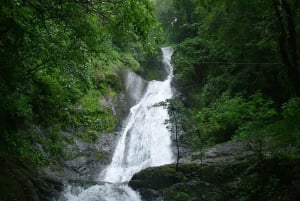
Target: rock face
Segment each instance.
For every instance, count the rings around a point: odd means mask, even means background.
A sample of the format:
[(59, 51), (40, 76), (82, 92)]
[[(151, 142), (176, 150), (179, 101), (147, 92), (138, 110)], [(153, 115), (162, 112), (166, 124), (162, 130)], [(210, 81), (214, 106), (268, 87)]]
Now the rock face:
[[(114, 150), (114, 144), (118, 136), (114, 133), (108, 133), (100, 135), (96, 141), (89, 143), (84, 141), (71, 132), (61, 132), (62, 139), (70, 139), (68, 140), (63, 140), (64, 146), (61, 159), (54, 164), (50, 164), (48, 167), (38, 168), (36, 164), (33, 164), (20, 157), (10, 155), (6, 155), (0, 152), (0, 201), (50, 201), (57, 200), (64, 188), (66, 183), (79, 182), (77, 183), (92, 182), (96, 180), (100, 171), (108, 164), (110, 163), (111, 157)], [(49, 155), (40, 143), (35, 145), (39, 148), (40, 153), (46, 157)], [(38, 133), (43, 137), (43, 132), (40, 128), (36, 127)]]
[[(63, 156), (60, 161), (42, 169), (44, 173), (52, 177), (58, 178), (68, 184), (80, 185), (89, 184), (96, 182), (101, 171), (110, 163), (118, 137), (117, 132), (113, 133), (102, 133), (95, 142), (85, 142), (75, 134), (76, 130), (71, 132), (61, 132), (65, 139), (71, 139), (72, 143), (68, 142), (64, 142)], [(123, 91), (115, 97), (106, 96), (99, 101), (99, 104), (111, 110), (114, 115), (119, 118), (120, 123), (127, 114), (128, 114), (130, 106), (136, 102), (141, 96), (146, 85), (144, 80), (136, 75), (136, 74), (127, 69), (116, 69), (122, 81), (121, 86)], [(140, 89), (136, 89), (138, 84)]]
[[(73, 180), (88, 181), (92, 181), (96, 180), (100, 172), (110, 161), (114, 150), (114, 144), (117, 136), (113, 133), (101, 135), (94, 143), (88, 143), (81, 140), (73, 136), (74, 140), (74, 144), (66, 144), (64, 151), (64, 155), (66, 159), (59, 162), (58, 164), (47, 167), (44, 170), (46, 174), (66, 180), (75, 181)], [(64, 135), (70, 135), (69, 133)]]
[[(258, 163), (255, 156), (244, 143), (228, 142), (209, 148), (204, 154), (198, 153), (194, 153), (186, 154), (182, 159), (178, 171), (174, 164), (160, 167), (149, 168), (138, 173), (133, 177), (129, 184), (134, 189), (139, 191), (145, 201), (157, 201), (161, 200), (168, 201), (238, 201), (242, 200), (247, 201), (293, 201), (300, 200), (300, 193), (299, 189), (300, 183), (300, 158), (288, 158), (278, 155), (274, 157), (265, 157), (263, 162)], [(203, 157), (202, 164), (200, 158)]]
[(253, 155), (253, 153), (245, 143), (233, 141), (230, 141), (223, 143), (213, 146), (202, 152), (186, 152), (180, 160), (180, 163), (187, 164), (193, 163), (196, 164), (208, 165), (229, 164), (233, 164), (243, 162), (241, 161), (246, 160)]
[(9, 155), (10, 156), (1, 154), (0, 157), (1, 164), (0, 169), (0, 201), (11, 201), (15, 200), (22, 201), (50, 201), (59, 197), (60, 193), (64, 187), (62, 182), (57, 179), (47, 176), (38, 171), (33, 164), (18, 157)]
[(235, 190), (235, 186), (239, 181), (239, 174), (235, 175), (235, 172), (240, 169), (245, 169), (250, 165), (248, 160), (252, 154), (243, 143), (228, 142), (223, 144), (217, 145), (209, 149), (205, 153), (195, 152), (185, 153), (185, 155), (180, 161), (180, 165), (177, 172), (174, 164), (160, 167), (149, 168), (135, 175), (132, 179), (129, 184), (132, 188), (140, 192), (144, 200), (149, 201), (162, 199), (165, 201), (178, 201), (201, 200), (205, 201), (218, 200), (236, 200), (231, 198), (231, 192)]
[[(129, 184), (132, 188), (139, 191), (145, 200), (149, 201), (155, 199), (161, 198), (165, 201), (178, 200), (220, 200), (219, 197), (225, 197), (225, 193), (223, 190), (223, 186), (220, 185), (224, 179), (219, 176), (223, 170), (206, 166), (207, 167), (200, 167), (196, 164), (185, 164), (180, 166), (179, 170), (176, 173), (175, 166), (170, 165), (163, 167), (155, 168), (151, 168), (144, 171), (134, 176), (132, 180)], [(206, 196), (210, 199), (205, 199)]]

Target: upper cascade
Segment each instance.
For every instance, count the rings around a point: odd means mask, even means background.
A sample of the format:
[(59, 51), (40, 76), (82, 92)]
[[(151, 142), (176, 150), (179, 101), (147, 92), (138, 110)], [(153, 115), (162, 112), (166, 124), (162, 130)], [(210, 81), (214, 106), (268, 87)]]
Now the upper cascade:
[(171, 98), (173, 97), (171, 82), (173, 76), (172, 67), (170, 63), (171, 57), (173, 51), (171, 47), (162, 48), (163, 56), (163, 61), (165, 65), (169, 70), (169, 75), (165, 81), (158, 81), (154, 80), (149, 82), (145, 91), (142, 97), (138, 103), (130, 109), (130, 113), (122, 130), (121, 129), (120, 137), (113, 156), (111, 164), (102, 172), (99, 179), (107, 182), (116, 183), (129, 181), (136, 172), (151, 166), (158, 166), (171, 163), (173, 162), (173, 156), (171, 148), (171, 134), (164, 123), (169, 117), (167, 110), (162, 107), (152, 107), (156, 104)]

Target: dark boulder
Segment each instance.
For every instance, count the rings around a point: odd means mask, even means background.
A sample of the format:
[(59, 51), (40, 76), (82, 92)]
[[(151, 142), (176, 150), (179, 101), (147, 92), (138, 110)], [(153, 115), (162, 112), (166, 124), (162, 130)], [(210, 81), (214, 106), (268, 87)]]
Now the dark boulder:
[(61, 191), (63, 191), (64, 186), (62, 182), (55, 178), (51, 178), (44, 175), (30, 162), (17, 156), (15, 156), (4, 154), (0, 154), (0, 159), (1, 163), (0, 170), (0, 200), (3, 201), (50, 201), (59, 197)]

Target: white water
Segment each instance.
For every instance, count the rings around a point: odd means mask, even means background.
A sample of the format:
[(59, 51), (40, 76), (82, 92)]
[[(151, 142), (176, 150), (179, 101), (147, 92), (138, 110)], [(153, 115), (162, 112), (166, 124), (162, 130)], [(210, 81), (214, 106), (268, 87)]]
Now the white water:
[[(170, 61), (173, 50), (170, 47), (162, 48), (163, 54), (163, 61), (166, 67), (170, 68), (170, 73), (165, 81), (150, 81), (143, 95), (140, 99), (137, 104), (130, 109), (130, 113), (126, 120), (120, 133), (120, 137), (115, 150), (111, 163), (99, 176), (99, 181), (109, 182), (104, 185), (94, 185), (84, 190), (82, 189), (77, 193), (72, 193), (70, 189), (66, 191), (64, 197), (69, 201), (141, 201), (140, 195), (126, 185), (120, 183), (129, 181), (136, 172), (151, 166), (158, 166), (174, 162), (171, 147), (171, 135), (164, 124), (165, 120), (169, 118), (167, 111), (162, 107), (153, 107), (154, 104), (164, 101), (172, 97), (171, 82), (173, 75)], [(133, 90), (140, 93), (140, 90)], [(135, 86), (138, 88), (141, 86)]]
[(136, 105), (139, 101), (143, 95), (144, 91), (145, 93), (145, 88), (147, 84), (147, 82), (140, 77), (140, 76), (133, 72), (129, 70), (127, 72), (126, 70), (124, 81), (125, 91), (127, 98), (128, 104), (129, 102), (130, 107)]
[(129, 187), (125, 185), (108, 184), (105, 184), (101, 185), (95, 185), (88, 188), (84, 190), (82, 188), (81, 192), (77, 193), (72, 193), (71, 187), (68, 188), (64, 196), (68, 201), (141, 201), (141, 199), (138, 193), (133, 190)]

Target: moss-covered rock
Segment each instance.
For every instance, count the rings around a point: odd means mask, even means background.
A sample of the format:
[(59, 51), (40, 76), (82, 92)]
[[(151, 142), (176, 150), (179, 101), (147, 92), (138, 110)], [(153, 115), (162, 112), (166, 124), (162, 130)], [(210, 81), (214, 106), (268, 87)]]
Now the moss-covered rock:
[(176, 174), (174, 166), (163, 166), (165, 167), (150, 168), (135, 175), (134, 176), (130, 182), (130, 184), (134, 189), (143, 188), (148, 188), (156, 190), (158, 189), (165, 188), (171, 185), (180, 181), (180, 176)]
[(179, 169), (176, 173), (174, 164), (155, 168), (149, 168), (135, 175), (129, 185), (139, 192), (145, 200), (151, 200), (151, 198), (159, 197), (166, 201), (219, 201), (255, 201), (293, 201), (300, 200), (300, 168), (300, 159), (293, 158), (293, 159), (273, 157), (267, 159), (261, 164), (255, 163), (251, 157), (249, 160), (243, 160), (239, 162), (207, 165), (202, 166), (198, 164), (181, 164)]
[(171, 165), (155, 168), (150, 168), (143, 171), (135, 175), (128, 185), (139, 191), (144, 197), (144, 192), (148, 192), (144, 189), (156, 190), (165, 201), (172, 200), (183, 201), (192, 200), (196, 200), (200, 198), (203, 200), (208, 200), (204, 197), (211, 199), (212, 198), (216, 200), (223, 194), (222, 192), (221, 183), (228, 179), (222, 177), (222, 173), (223, 169), (219, 167), (207, 166), (201, 166), (197, 164), (182, 164), (177, 172), (175, 166)]

